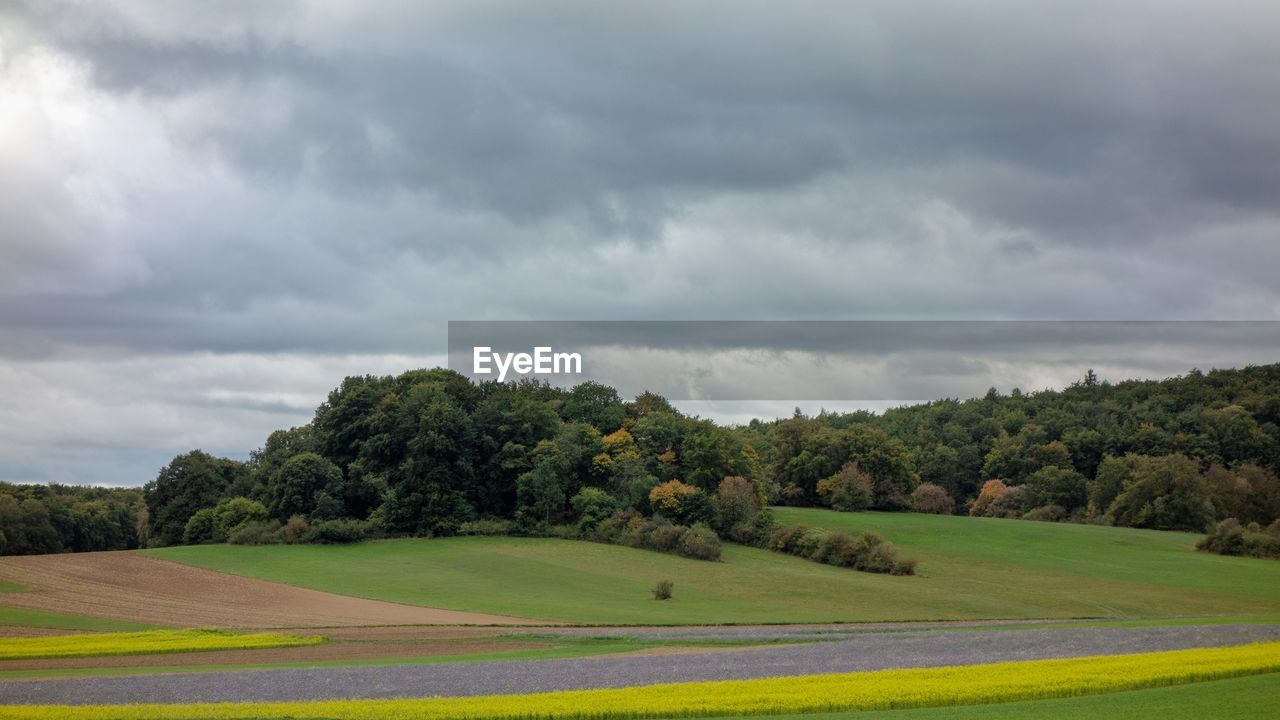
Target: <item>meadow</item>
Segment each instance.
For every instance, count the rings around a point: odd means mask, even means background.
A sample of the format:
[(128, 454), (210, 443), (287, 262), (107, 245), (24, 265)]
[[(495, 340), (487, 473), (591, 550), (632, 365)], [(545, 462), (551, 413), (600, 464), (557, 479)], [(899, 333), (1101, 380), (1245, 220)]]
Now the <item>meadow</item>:
[[(911, 514), (844, 513), (822, 510), (778, 509), (780, 521), (837, 529), (874, 529), (921, 561), (913, 578), (854, 572), (750, 547), (726, 544), (722, 562), (711, 563), (623, 547), (545, 538), (466, 537), (377, 541), (348, 546), (187, 546), (144, 551), (151, 556), (221, 571), (338, 593), (409, 604), (583, 624), (667, 624), (1170, 617), (1273, 614), (1280, 612), (1280, 563), (1195, 553), (1195, 535), (1119, 528)], [(653, 602), (650, 590), (662, 578), (675, 582), (675, 600)]]
[(587, 720), (600, 719), (742, 716), (953, 706), (1088, 695), (1280, 672), (1280, 642), (1235, 647), (968, 666), (734, 681), (683, 683), (631, 688), (474, 697), (385, 700), (105, 706), (0, 706), (0, 720), (59, 718), (67, 720), (166, 719), (203, 718), (210, 720), (277, 717), (357, 720), (392, 717), (401, 720), (441, 720), (530, 718)]
[(86, 616), (10, 607), (0, 605), (0, 627), (5, 626), (65, 630), (104, 632), (127, 632), (154, 629), (154, 625), (145, 624), (115, 619)]

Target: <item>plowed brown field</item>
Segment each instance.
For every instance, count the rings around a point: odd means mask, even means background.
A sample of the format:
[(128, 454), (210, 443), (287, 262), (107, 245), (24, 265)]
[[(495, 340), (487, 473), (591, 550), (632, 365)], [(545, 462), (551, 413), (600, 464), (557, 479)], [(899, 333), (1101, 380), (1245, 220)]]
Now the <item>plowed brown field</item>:
[(0, 578), (27, 586), (27, 591), (0, 594), (0, 604), (29, 609), (104, 617), (176, 627), (270, 628), (375, 625), (526, 625), (545, 624), (519, 618), (421, 607), (350, 597), (196, 568), (127, 552), (103, 552), (0, 558)]

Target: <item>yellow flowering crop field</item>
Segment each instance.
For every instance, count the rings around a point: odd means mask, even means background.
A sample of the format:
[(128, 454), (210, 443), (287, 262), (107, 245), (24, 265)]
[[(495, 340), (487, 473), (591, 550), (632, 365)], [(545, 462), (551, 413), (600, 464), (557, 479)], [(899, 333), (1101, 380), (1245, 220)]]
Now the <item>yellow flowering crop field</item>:
[(1165, 686), (1280, 671), (1280, 642), (1233, 647), (927, 669), (896, 670), (755, 680), (684, 683), (629, 688), (461, 698), (118, 706), (0, 706), (0, 720), (100, 720), (292, 718), (300, 719), (391, 720), (573, 720), (767, 715), (771, 714), (946, 706), (1075, 696)]
[(6, 660), (171, 653), (300, 646), (324, 643), (327, 639), (320, 636), (298, 636), (270, 633), (239, 634), (217, 630), (187, 629), (116, 633), (77, 634), (27, 638), (0, 638), (0, 661)]

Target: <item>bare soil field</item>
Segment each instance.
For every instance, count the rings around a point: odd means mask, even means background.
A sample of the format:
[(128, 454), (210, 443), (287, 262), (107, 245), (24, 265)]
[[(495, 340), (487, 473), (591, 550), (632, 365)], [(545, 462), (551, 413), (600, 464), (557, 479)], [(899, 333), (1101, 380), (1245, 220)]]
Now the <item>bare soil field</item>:
[(345, 596), (206, 570), (127, 552), (86, 553), (0, 558), (0, 578), (27, 586), (27, 591), (4, 594), (0, 603), (19, 608), (103, 617), (177, 627), (272, 628), (378, 625), (527, 625), (546, 624), (514, 617), (428, 608)]
[(0, 638), (19, 638), (46, 637), (60, 635), (72, 634), (78, 631), (60, 629), (44, 628), (9, 626), (0, 626)]

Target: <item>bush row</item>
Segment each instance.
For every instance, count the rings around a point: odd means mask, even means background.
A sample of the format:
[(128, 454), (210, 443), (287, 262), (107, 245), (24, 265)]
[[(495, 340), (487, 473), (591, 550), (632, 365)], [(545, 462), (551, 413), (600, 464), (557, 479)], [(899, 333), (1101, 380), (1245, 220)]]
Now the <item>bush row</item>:
[(594, 524), (586, 523), (528, 527), (507, 520), (485, 519), (464, 523), (459, 526), (458, 534), (499, 536), (518, 535), (554, 537), (560, 539), (583, 540), (625, 546), (675, 554), (694, 559), (715, 561), (721, 559), (721, 541), (714, 531), (702, 524), (688, 525), (674, 523), (659, 515), (645, 517), (633, 509), (616, 510)]
[(294, 515), (284, 524), (274, 520), (246, 522), (233, 529), (226, 538), (227, 543), (243, 545), (298, 544), (347, 544), (360, 542), (376, 535), (374, 526), (370, 522), (348, 519), (327, 520), (310, 523), (300, 515)]
[(896, 547), (877, 533), (868, 531), (854, 535), (797, 525), (772, 528), (762, 539), (762, 546), (770, 550), (802, 557), (826, 564), (867, 572), (900, 575), (914, 575), (917, 560), (899, 557)]
[(1242, 525), (1234, 518), (1229, 518), (1218, 523), (1213, 532), (1197, 544), (1197, 549), (1218, 554), (1280, 559), (1280, 520), (1276, 520), (1264, 529), (1257, 523)]

